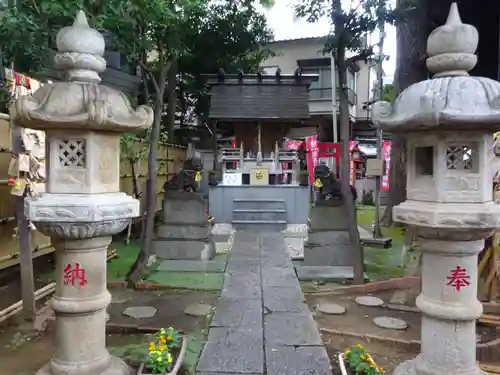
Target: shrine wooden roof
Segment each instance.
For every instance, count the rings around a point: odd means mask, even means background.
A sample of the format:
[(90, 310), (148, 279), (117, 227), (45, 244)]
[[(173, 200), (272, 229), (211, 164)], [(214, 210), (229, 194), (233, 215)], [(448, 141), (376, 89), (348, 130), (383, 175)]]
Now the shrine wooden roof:
[(273, 120), (283, 122), (292, 122), (310, 119), (309, 106), (309, 85), (318, 79), (318, 75), (280, 75), (278, 79), (277, 75), (247, 75), (229, 74), (224, 76), (218, 75), (206, 75), (208, 85), (210, 89), (210, 97), (209, 118), (224, 121)]

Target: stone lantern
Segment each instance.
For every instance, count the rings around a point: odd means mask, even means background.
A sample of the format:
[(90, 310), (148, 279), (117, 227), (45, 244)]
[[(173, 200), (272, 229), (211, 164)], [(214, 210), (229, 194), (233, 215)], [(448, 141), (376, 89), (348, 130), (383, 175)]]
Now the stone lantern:
[(500, 83), (491, 79), (469, 76), (468, 72), (474, 67), (477, 61), (475, 54), (478, 43), (478, 34), (475, 27), (461, 23), (456, 2), (451, 7), (446, 24), (434, 30), (428, 38), (427, 49), (428, 54), (427, 67), (434, 74), (433, 78), (413, 85), (400, 94), (393, 105), (383, 102), (375, 103), (374, 118), (386, 132), (407, 136), (407, 200), (394, 208), (393, 218), (413, 229), (422, 250), (422, 291), (415, 302), (422, 313), (421, 352), (415, 359), (401, 364), (392, 374), (445, 375), (451, 374), (470, 375), (481, 373), (476, 363), (476, 320), (482, 313), (482, 305), (477, 299), (477, 256), (482, 251), (485, 239), (499, 226), (500, 206), (492, 202), (492, 176), (490, 164), (493, 157), (493, 132), (500, 130)]
[(85, 14), (80, 11), (71, 27), (62, 28), (57, 36), (58, 52), (55, 57), (56, 68), (65, 71), (65, 81), (46, 84), (31, 96), (21, 97), (12, 108), (14, 122), (21, 126), (46, 132), (46, 145), (47, 175), (46, 192), (26, 201), (25, 213), (39, 231), (51, 237), (57, 255), (56, 278), (56, 290), (52, 303), (56, 315), (57, 349), (53, 359), (36, 374), (41, 375), (118, 375), (129, 374), (130, 370), (124, 362), (109, 355), (105, 345), (105, 324), (106, 308), (112, 299), (106, 287), (106, 251), (112, 237), (125, 229), (131, 218), (139, 216), (139, 202), (120, 191), (120, 133), (150, 128), (153, 118), (152, 108), (142, 106), (134, 110), (126, 96), (117, 90), (101, 85), (99, 74), (105, 70), (106, 64), (103, 56), (105, 45), (102, 35), (88, 25)]

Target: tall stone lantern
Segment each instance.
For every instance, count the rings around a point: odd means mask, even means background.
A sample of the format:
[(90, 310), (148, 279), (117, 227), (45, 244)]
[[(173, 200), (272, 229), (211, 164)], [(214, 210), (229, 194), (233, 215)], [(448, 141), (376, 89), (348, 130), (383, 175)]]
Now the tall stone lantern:
[(500, 83), (486, 78), (472, 77), (467, 73), (478, 63), (475, 54), (478, 43), (478, 33), (474, 27), (461, 22), (456, 2), (451, 7), (446, 24), (434, 30), (429, 36), (427, 46), (427, 67), (434, 75), (432, 79), (414, 84), (401, 93), (392, 106), (388, 103), (378, 102), (374, 109), (375, 119), (383, 129), (393, 134), (405, 134), (407, 142), (407, 200), (394, 208), (393, 217), (413, 229), (422, 250), (422, 292), (415, 302), (422, 313), (421, 352), (416, 358), (400, 365), (392, 374), (398, 375), (448, 375), (452, 374), (473, 375), (481, 373), (476, 363), (476, 319), (482, 314), (482, 305), (477, 299), (477, 256), (482, 251), (485, 239), (499, 226), (500, 206), (492, 203), (492, 175), (489, 164), (493, 157), (492, 132), (500, 130)]
[(56, 315), (57, 349), (53, 359), (36, 374), (41, 375), (122, 375), (131, 373), (128, 366), (117, 358), (110, 356), (105, 346), (105, 312), (111, 298), (106, 286), (106, 251), (112, 236), (124, 230), (131, 218), (139, 216), (139, 202), (119, 190), (120, 134), (150, 127), (153, 119), (152, 108), (142, 106), (134, 110), (126, 96), (117, 90), (101, 85), (99, 74), (105, 70), (106, 64), (103, 56), (105, 45), (102, 34), (89, 27), (84, 12), (79, 12), (72, 26), (64, 28), (57, 35), (56, 67), (66, 73), (66, 81), (44, 85), (30, 97), (21, 97), (12, 109), (14, 120), (19, 126), (46, 131), (47, 184), (45, 193), (26, 201), (25, 214), (38, 230), (51, 237), (56, 250), (57, 262), (56, 270), (57, 284), (52, 304)]

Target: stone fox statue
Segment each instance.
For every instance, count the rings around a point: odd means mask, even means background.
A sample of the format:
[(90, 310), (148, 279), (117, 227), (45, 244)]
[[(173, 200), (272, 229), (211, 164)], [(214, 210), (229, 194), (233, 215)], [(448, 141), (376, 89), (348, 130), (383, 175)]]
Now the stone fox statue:
[(170, 191), (177, 191), (196, 192), (198, 188), (197, 174), (199, 177), (203, 169), (201, 158), (196, 158), (189, 159), (185, 161), (182, 168), (180, 172), (173, 175), (171, 179), (165, 183), (163, 187), (165, 192)]
[[(334, 176), (326, 165), (322, 164), (316, 167), (314, 171), (315, 182), (315, 186), (318, 193), (318, 199), (325, 200), (338, 200), (342, 199), (342, 195), (340, 182), (336, 180)], [(351, 185), (351, 191), (354, 200), (357, 200), (357, 192), (355, 188)]]

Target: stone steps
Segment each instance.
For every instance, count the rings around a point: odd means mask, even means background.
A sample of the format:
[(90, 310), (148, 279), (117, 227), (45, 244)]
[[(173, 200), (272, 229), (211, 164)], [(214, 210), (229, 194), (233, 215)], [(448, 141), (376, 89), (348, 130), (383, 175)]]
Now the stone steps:
[(283, 199), (263, 199), (241, 198), (234, 198), (233, 201), (233, 209), (281, 209), (286, 210), (286, 201)]
[(233, 220), (232, 223), (233, 228), (239, 230), (257, 231), (262, 232), (264, 231), (269, 232), (280, 232), (287, 228), (287, 224), (286, 220)]
[(286, 221), (287, 217), (287, 213), (285, 209), (233, 209), (232, 213), (232, 217), (233, 221), (244, 220), (248, 220), (252, 221), (256, 220), (273, 221)]

